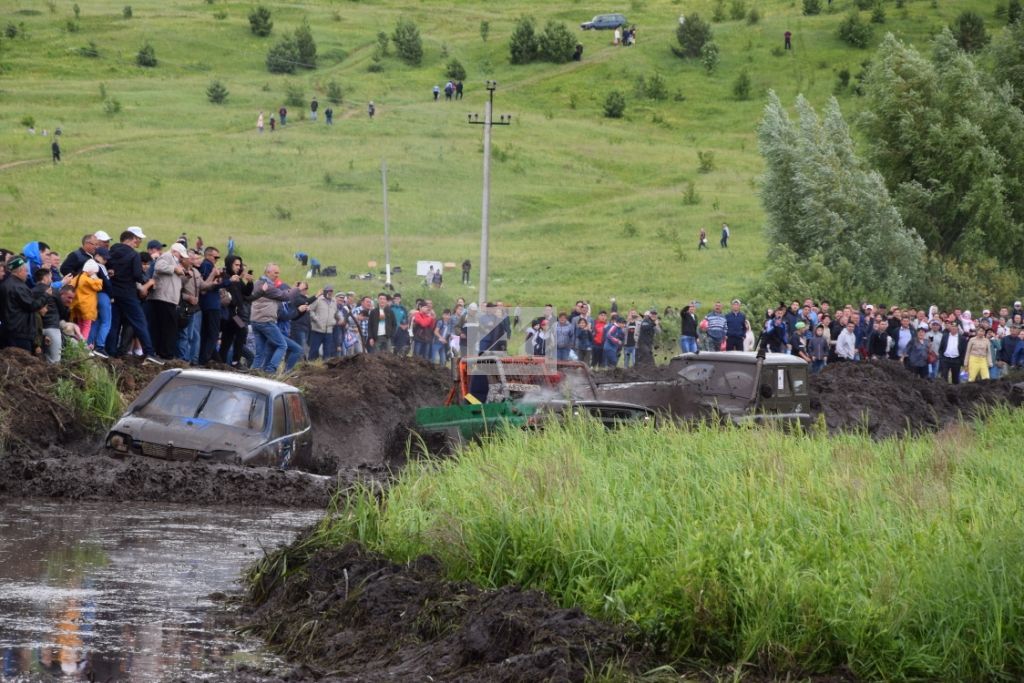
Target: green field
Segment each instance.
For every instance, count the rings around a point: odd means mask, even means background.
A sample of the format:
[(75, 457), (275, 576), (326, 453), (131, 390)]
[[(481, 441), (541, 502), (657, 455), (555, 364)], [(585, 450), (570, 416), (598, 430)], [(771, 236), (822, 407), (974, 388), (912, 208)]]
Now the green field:
[[(290, 255), (305, 250), (347, 274), (383, 260), (380, 162), (388, 161), (394, 262), (410, 272), (416, 259), (479, 260), (482, 127), (467, 125), (466, 114), (483, 111), (483, 80), (497, 79), (496, 113), (512, 113), (514, 125), (495, 129), (490, 296), (529, 305), (616, 296), (625, 304), (665, 306), (696, 297), (706, 301), (742, 294), (758, 279), (766, 250), (757, 188), (761, 165), (754, 132), (769, 87), (789, 102), (800, 92), (820, 106), (832, 92), (840, 68), (856, 74), (871, 51), (848, 48), (834, 33), (853, 0), (838, 0), (818, 17), (803, 17), (799, 1), (746, 0), (761, 13), (757, 24), (729, 19), (713, 25), (723, 58), (714, 76), (670, 53), (679, 13), (697, 11), (710, 19), (713, 3), (634, 0), (626, 6), (522, 2), (343, 2), (272, 3), (274, 34), (260, 39), (248, 31), (249, 3), (132, 0), (132, 18), (123, 18), (124, 1), (81, 0), (78, 21), (68, 1), (0, 0), (0, 24), (23, 24), (25, 35), (0, 39), (0, 244), (13, 249), (39, 237), (67, 252), (84, 232), (137, 225), (168, 242), (184, 230), (222, 248), (230, 233), (253, 266), (274, 259), (287, 264), (286, 277), (301, 276)], [(509, 65), (507, 43), (516, 16), (565, 21), (586, 48), (582, 63)], [(919, 44), (968, 5), (981, 9), (995, 31), (992, 3), (911, 0), (901, 9), (886, 1), (887, 23), (875, 28), (875, 44), (887, 30)], [(256, 113), (277, 111), (289, 83), (326, 106), (326, 86), (333, 79), (345, 90), (333, 128), (303, 120), (305, 107), (289, 107), (291, 124), (275, 133), (256, 133)], [(307, 17), (318, 45), (319, 68), (289, 76), (268, 74), (263, 60), (268, 47)], [(424, 39), (425, 58), (417, 69), (388, 56), (383, 73), (368, 72), (377, 31), (391, 32), (399, 16), (414, 19)], [(609, 32), (583, 32), (575, 27), (598, 11), (622, 10), (639, 29), (636, 48), (612, 47)], [(432, 103), (431, 86), (444, 83), (445, 53), (462, 61), (468, 73), (465, 101)], [(61, 126), (65, 163), (53, 167), (42, 130)], [(601, 104), (613, 88), (626, 94), (625, 118), (604, 119)], [(667, 98), (657, 101), (638, 94), (638, 83), (657, 74), (666, 80)], [(751, 100), (736, 101), (731, 85), (743, 69), (754, 80)], [(146, 41), (153, 45), (160, 65), (149, 70), (135, 65), (133, 56)], [(217, 78), (231, 91), (226, 105), (208, 104), (204, 89)], [(722, 220), (734, 231), (728, 253), (716, 247)], [(714, 152), (715, 170), (699, 174), (697, 151)], [(774, 56), (786, 29), (794, 32), (794, 51)], [(848, 92), (839, 96), (848, 119), (855, 115), (859, 100)], [(712, 250), (697, 253), (697, 232), (702, 225), (709, 231)], [(473, 296), (450, 274), (447, 294)], [(700, 203), (687, 205), (682, 196), (692, 180)], [(30, 135), (21, 121), (34, 116), (38, 134)], [(79, 56), (91, 40), (100, 57)], [(364, 112), (371, 99), (379, 113), (371, 122)], [(489, 40), (482, 41), (479, 26), (489, 21)], [(106, 102), (117, 100), (121, 111), (108, 114)], [(414, 287), (409, 275), (399, 285)]]
[(514, 431), (461, 452), (457, 459), (413, 464), (383, 499), (373, 490), (354, 497), (301, 544), (273, 556), (262, 565), (301, 572), (303, 555), (319, 547), (335, 547), (354, 538), (402, 563), (427, 553), (441, 560), (453, 577), (492, 587), (513, 584), (542, 589), (565, 606), (578, 605), (591, 614), (636, 627), (664, 661), (747, 667), (769, 674), (851, 672), (861, 680), (1017, 680), (1024, 671), (1024, 520), (1018, 498), (1023, 483), (1017, 444), (1024, 432), (1024, 412), (1002, 409), (981, 422), (911, 439), (874, 442), (866, 435), (789, 434), (760, 428), (629, 428), (610, 435), (600, 424), (573, 423), (541, 433)]

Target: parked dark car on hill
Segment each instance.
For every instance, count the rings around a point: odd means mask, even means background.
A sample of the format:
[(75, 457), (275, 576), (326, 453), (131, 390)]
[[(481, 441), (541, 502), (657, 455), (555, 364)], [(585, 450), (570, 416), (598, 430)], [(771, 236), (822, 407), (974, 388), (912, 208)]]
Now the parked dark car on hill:
[(281, 382), (217, 371), (171, 369), (163, 372), (150, 383), (109, 431), (105, 443), (108, 453), (115, 456), (140, 455), (168, 460), (205, 462), (274, 467), (281, 469), (308, 469), (311, 462), (313, 442), (309, 415), (304, 398), (297, 388)]
[(595, 16), (591, 21), (581, 23), (580, 27), (584, 30), (611, 30), (626, 25), (627, 21), (625, 15), (614, 13), (612, 14), (603, 14)]

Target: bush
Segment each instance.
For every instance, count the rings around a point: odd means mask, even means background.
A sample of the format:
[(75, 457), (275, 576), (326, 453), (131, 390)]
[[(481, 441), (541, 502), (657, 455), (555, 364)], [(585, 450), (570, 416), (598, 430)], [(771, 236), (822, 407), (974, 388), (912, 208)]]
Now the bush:
[(803, 14), (808, 16), (820, 14), (822, 8), (821, 5), (821, 0), (803, 0)]
[(489, 22), (483, 19), (480, 23), (479, 31), (483, 42), (487, 42), (489, 35), (489, 28), (490, 30)]
[(126, 5), (122, 11), (122, 15), (124, 19), (131, 19), (133, 16), (133, 11), (131, 5)]
[(867, 48), (871, 41), (873, 34), (873, 30), (870, 25), (862, 20), (859, 13), (855, 11), (849, 14), (839, 25), (837, 33), (839, 38), (851, 46), (862, 49)]
[(383, 31), (377, 32), (377, 45), (375, 49), (383, 58), (389, 55), (389, 47), (390, 37)]
[(72, 8), (75, 18), (78, 19), (80, 18), (80, 11), (81, 13), (80, 6), (76, 3), (74, 3)]
[(109, 116), (113, 116), (121, 112), (121, 102), (115, 98), (107, 98), (103, 104), (105, 113)]
[(752, 85), (750, 77), (746, 70), (743, 70), (734, 82), (732, 90), (734, 97), (738, 100), (744, 101), (750, 99), (751, 87)]
[(745, 0), (731, 0), (729, 15), (732, 20), (742, 20), (746, 14), (746, 7)]
[(308, 69), (316, 69), (317, 51), (315, 42), (312, 35), (308, 21), (304, 20), (301, 26), (296, 29), (294, 38), (299, 58), (300, 65)]
[(701, 197), (696, 191), (695, 185), (694, 181), (691, 180), (686, 182), (686, 189), (684, 192), (682, 199), (684, 205), (691, 206), (699, 205), (701, 201)]
[(270, 10), (263, 6), (259, 6), (249, 14), (248, 18), (250, 25), (251, 32), (257, 36), (264, 37), (269, 36), (272, 30), (273, 23)]
[(719, 23), (726, 19), (726, 12), (724, 0), (717, 0), (712, 11), (712, 22)]
[(223, 104), (228, 98), (229, 92), (223, 84), (218, 80), (213, 80), (206, 90), (207, 99), (210, 103), (217, 104)]
[(458, 59), (453, 58), (448, 62), (445, 73), (446, 77), (452, 80), (459, 81), (465, 80), (467, 76), (465, 68)]
[(712, 172), (715, 168), (715, 155), (713, 151), (697, 151), (699, 163), (698, 172), (704, 174)]
[(1010, 24), (1014, 24), (1019, 20), (1024, 19), (1024, 9), (1021, 0), (1010, 0), (1007, 9), (1007, 22)]
[(672, 48), (677, 56), (684, 57), (698, 58), (701, 54), (701, 49), (705, 43), (713, 40), (711, 25), (699, 17), (699, 13), (693, 13), (685, 18), (685, 22), (679, 25), (676, 32), (677, 40), (681, 48)]
[(26, 128), (35, 128), (35, 121), (34, 117), (30, 115), (26, 115), (20, 119), (19, 124)]
[(950, 28), (960, 48), (969, 53), (978, 52), (988, 43), (990, 38), (987, 33), (982, 16), (976, 12), (967, 10), (962, 12), (954, 21)]
[(276, 44), (269, 49), (266, 58), (266, 65), (269, 72), (274, 73), (294, 73), (297, 65), (300, 59), (298, 48), (291, 37), (285, 36)]
[(621, 118), (624, 114), (626, 106), (625, 96), (620, 91), (614, 90), (609, 93), (605, 100), (603, 108), (604, 116), (610, 118)]
[(872, 23), (880, 24), (884, 24), (886, 20), (886, 16), (884, 7), (882, 3), (878, 2), (875, 6), (872, 12), (871, 19)]
[(535, 33), (533, 17), (522, 16), (517, 21), (509, 42), (510, 60), (511, 64), (527, 64), (535, 60), (539, 51), (538, 41)]
[(664, 100), (668, 98), (668, 93), (666, 81), (660, 74), (656, 72), (650, 78), (643, 80), (643, 94), (648, 98), (659, 101)]
[(752, 7), (749, 12), (747, 16), (747, 24), (752, 25), (757, 24), (760, 20), (760, 13), (756, 7)]
[(97, 46), (94, 41), (90, 41), (88, 45), (77, 49), (79, 56), (89, 58), (99, 58), (100, 54)]
[(571, 60), (575, 51), (576, 39), (564, 23), (548, 21), (538, 41), (539, 55), (545, 61), (556, 63), (565, 63)]
[(335, 105), (340, 105), (343, 100), (343, 91), (340, 85), (336, 81), (332, 80), (327, 84), (326, 91), (326, 97), (329, 102)]
[(65, 26), (65, 30), (69, 33), (76, 33), (80, 31), (80, 26), (78, 22), (74, 20), (67, 20)]
[(851, 75), (849, 69), (843, 67), (837, 74), (837, 83), (836, 90), (845, 90), (848, 86), (850, 81)]
[(9, 22), (5, 27), (4, 34), (7, 38), (11, 39), (16, 38), (19, 32), (19, 28), (13, 22)]
[(421, 63), (423, 56), (422, 42), (418, 28), (412, 21), (404, 18), (398, 20), (392, 35), (392, 40), (395, 44), (397, 56), (409, 65), (417, 66)]
[(136, 62), (138, 66), (151, 68), (157, 66), (158, 61), (155, 55), (155, 49), (147, 42), (139, 51), (136, 56)]
[(713, 41), (708, 41), (701, 47), (701, 61), (707, 73), (710, 74), (716, 70), (720, 60), (720, 52), (717, 43)]
[(301, 85), (293, 82), (288, 82), (285, 87), (285, 102), (288, 106), (297, 107), (303, 107), (307, 104), (303, 89)]

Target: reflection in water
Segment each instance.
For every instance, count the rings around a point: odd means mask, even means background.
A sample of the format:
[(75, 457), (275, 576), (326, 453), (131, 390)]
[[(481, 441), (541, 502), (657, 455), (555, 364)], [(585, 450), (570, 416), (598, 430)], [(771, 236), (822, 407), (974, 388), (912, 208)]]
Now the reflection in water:
[(241, 570), (264, 550), (288, 542), (302, 528), (320, 517), (316, 512), (191, 507), (163, 504), (16, 502), (0, 503), (0, 680), (120, 680), (207, 679), (240, 663), (269, 663), (273, 657), (259, 649), (259, 642), (234, 635), (228, 620), (213, 607), (209, 594), (236, 589)]

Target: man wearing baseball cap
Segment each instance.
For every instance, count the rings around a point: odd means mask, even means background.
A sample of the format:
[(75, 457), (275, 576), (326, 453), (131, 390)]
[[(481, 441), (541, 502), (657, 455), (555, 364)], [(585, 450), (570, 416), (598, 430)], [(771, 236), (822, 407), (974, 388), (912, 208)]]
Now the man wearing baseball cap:
[(36, 313), (46, 314), (46, 297), (34, 293), (27, 283), (29, 264), (23, 256), (17, 255), (7, 262), (6, 267), (9, 276), (0, 284), (0, 319), (2, 323), (3, 345), (20, 348), (31, 353), (36, 335)]
[(113, 357), (119, 355), (121, 343), (121, 332), (123, 327), (130, 326), (142, 346), (147, 362), (162, 365), (163, 363), (156, 356), (139, 296), (140, 291), (148, 292), (155, 284), (152, 280), (147, 280), (144, 274), (138, 249), (146, 236), (139, 227), (132, 226), (120, 234), (120, 242), (110, 249), (110, 257), (107, 266), (110, 277), (110, 293), (112, 300), (112, 313), (111, 326), (106, 345), (108, 355)]

